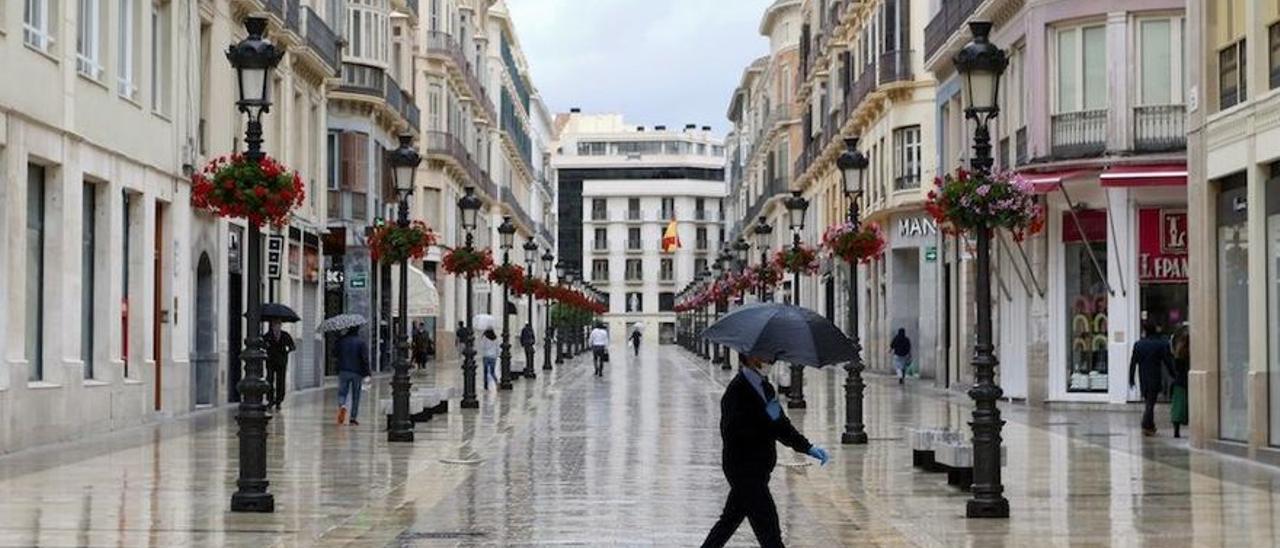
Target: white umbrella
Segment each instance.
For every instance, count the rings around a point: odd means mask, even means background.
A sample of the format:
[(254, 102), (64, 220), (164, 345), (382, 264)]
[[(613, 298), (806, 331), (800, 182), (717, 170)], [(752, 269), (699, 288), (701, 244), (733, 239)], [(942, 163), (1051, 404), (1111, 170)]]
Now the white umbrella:
[(358, 314), (341, 314), (336, 316), (326, 319), (317, 326), (317, 332), (326, 333), (336, 331), (341, 331), (366, 324), (367, 320), (362, 316)]
[(496, 320), (493, 315), (485, 314), (476, 314), (472, 320), (473, 327), (478, 334), (487, 330), (495, 328)]

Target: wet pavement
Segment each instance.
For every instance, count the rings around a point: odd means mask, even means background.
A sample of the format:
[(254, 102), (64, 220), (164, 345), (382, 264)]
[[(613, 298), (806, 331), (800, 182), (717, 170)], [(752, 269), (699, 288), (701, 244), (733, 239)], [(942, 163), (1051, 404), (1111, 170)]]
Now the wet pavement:
[[(697, 546), (718, 515), (728, 488), (719, 472), (718, 398), (731, 374), (672, 347), (647, 347), (638, 359), (618, 348), (604, 378), (593, 377), (585, 360), (574, 360), (534, 380), (517, 380), (513, 392), (484, 392), (479, 410), (457, 411), (417, 426), (415, 444), (387, 444), (376, 401), (390, 392), (384, 377), (362, 401), (362, 426), (335, 426), (336, 394), (332, 388), (291, 395), (269, 427), (269, 472), (278, 511), (263, 515), (230, 513), (227, 506), (236, 475), (235, 411), (225, 407), (186, 418), (0, 457), (0, 545), (9, 546), (503, 546), (508, 545)], [(806, 374), (809, 410), (788, 410), (812, 441), (833, 450), (833, 463), (820, 468), (783, 449), (772, 484), (789, 546), (1270, 545), (1280, 544), (1280, 501), (1273, 495), (1280, 471), (1218, 454), (1188, 450), (1184, 441), (1136, 436), (1136, 408), (1036, 409), (1004, 403), (1008, 457), (1004, 478), (1013, 513), (1009, 520), (964, 520), (966, 494), (947, 486), (944, 477), (913, 470), (903, 429), (909, 426), (962, 428), (972, 407), (964, 397), (872, 375), (869, 379), (867, 407), (869, 446), (839, 446), (843, 417), (843, 371), (833, 369)], [(452, 363), (445, 373), (415, 377), (416, 385), (456, 385), (458, 376)], [(733, 540), (736, 546), (756, 545), (746, 523)]]

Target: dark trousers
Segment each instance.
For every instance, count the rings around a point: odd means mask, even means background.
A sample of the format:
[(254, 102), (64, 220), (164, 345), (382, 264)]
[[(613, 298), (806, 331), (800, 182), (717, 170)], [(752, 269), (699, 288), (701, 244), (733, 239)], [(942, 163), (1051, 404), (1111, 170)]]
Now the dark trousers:
[(266, 369), (267, 381), (270, 385), (271, 389), (267, 396), (268, 402), (268, 406), (274, 405), (278, 405), (282, 402), (285, 394), (287, 374), (286, 376), (287, 367), (286, 363), (279, 365), (269, 365)]
[(1154, 410), (1159, 394), (1157, 391), (1143, 392), (1144, 406), (1144, 412), (1142, 416), (1142, 420), (1141, 425), (1144, 430), (1151, 431), (1155, 431), (1156, 427), (1154, 419)]
[(534, 345), (524, 346), (525, 351), (526, 365), (526, 370), (533, 371), (535, 362), (536, 349)]
[(634, 349), (634, 353), (637, 357), (638, 356), (640, 348), (640, 343), (638, 342), (634, 342), (633, 344)]
[(763, 548), (783, 547), (777, 510), (768, 486), (768, 478), (762, 479), (730, 480), (730, 491), (722, 514), (702, 544), (704, 548), (725, 546), (744, 519), (748, 520), (756, 536), (759, 545)]

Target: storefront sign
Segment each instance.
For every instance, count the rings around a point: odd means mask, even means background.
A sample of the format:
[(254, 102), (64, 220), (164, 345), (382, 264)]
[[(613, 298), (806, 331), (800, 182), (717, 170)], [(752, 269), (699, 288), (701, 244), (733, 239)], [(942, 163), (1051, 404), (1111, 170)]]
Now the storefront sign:
[(1144, 283), (1186, 283), (1189, 265), (1188, 252), (1188, 234), (1187, 215), (1184, 210), (1145, 208), (1139, 211), (1139, 280)]
[(356, 289), (365, 288), (367, 285), (367, 276), (363, 273), (359, 273), (351, 276), (350, 281), (350, 288)]
[(283, 257), (284, 236), (278, 235), (270, 235), (267, 239), (267, 270), (269, 279), (278, 280), (281, 278), (281, 269)]
[(337, 289), (341, 287), (345, 280), (345, 273), (340, 269), (328, 269), (326, 272), (326, 287), (329, 289)]
[(936, 246), (928, 246), (925, 251), (925, 258), (926, 262), (936, 262), (938, 254)]
[(935, 220), (925, 217), (902, 217), (898, 219), (898, 233), (899, 237), (908, 238), (915, 238), (929, 236), (933, 236), (937, 234), (937, 224)]

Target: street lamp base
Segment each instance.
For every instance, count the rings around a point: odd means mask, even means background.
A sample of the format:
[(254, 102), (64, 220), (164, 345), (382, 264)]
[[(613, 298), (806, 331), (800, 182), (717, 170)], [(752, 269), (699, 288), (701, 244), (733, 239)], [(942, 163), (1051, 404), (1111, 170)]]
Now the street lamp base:
[(721, 362), (721, 370), (726, 370), (724, 371), (732, 370), (732, 365), (726, 360)]
[(993, 499), (971, 499), (967, 502), (966, 513), (966, 517), (972, 519), (1003, 518), (1008, 518), (1010, 514), (1010, 509), (1008, 500), (1003, 497), (997, 497)]
[[(530, 369), (525, 372), (523, 376), (528, 379), (536, 379), (537, 376), (534, 370)], [(544, 370), (550, 370), (550, 367), (544, 367)]]
[(479, 408), (479, 400), (469, 400), (463, 399), (460, 404), (460, 408), (467, 409), (475, 409)]
[(509, 390), (513, 390), (513, 385), (511, 381), (515, 376), (499, 382), (498, 385), (499, 390), (503, 390), (504, 391)]
[(235, 512), (274, 513), (274, 498), (272, 494), (268, 493), (243, 493), (237, 492), (232, 495), (231, 502), (231, 510)]
[(388, 431), (388, 442), (413, 442), (415, 438), (415, 434), (413, 430), (403, 431), (393, 431)]
[(868, 435), (864, 432), (843, 432), (841, 438), (841, 443), (844, 445), (862, 445), (868, 443)]
[(803, 409), (807, 408), (807, 402), (802, 399), (791, 399), (793, 400), (788, 400), (787, 407), (793, 409)]

